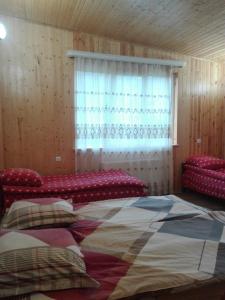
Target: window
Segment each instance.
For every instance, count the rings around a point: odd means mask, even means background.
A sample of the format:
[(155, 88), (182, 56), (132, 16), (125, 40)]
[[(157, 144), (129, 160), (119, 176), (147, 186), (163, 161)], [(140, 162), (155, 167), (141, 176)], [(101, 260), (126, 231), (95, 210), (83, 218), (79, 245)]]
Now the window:
[(173, 75), (170, 66), (154, 65), (84, 58), (77, 58), (75, 65), (75, 75), (76, 139), (76, 170), (80, 172), (105, 169), (122, 169), (143, 180), (148, 187), (150, 194), (165, 194), (171, 192), (172, 182), (172, 154), (173, 132), (173, 109), (172, 100), (174, 91), (173, 82)]
[(91, 59), (79, 59), (76, 65), (76, 79), (75, 83), (76, 99), (76, 145), (78, 149), (104, 149), (118, 151), (122, 149), (143, 150), (151, 148), (152, 150), (162, 148), (168, 148), (172, 142), (171, 135), (172, 116), (171, 109), (172, 82), (173, 78), (170, 68), (166, 66), (158, 66), (95, 60)]

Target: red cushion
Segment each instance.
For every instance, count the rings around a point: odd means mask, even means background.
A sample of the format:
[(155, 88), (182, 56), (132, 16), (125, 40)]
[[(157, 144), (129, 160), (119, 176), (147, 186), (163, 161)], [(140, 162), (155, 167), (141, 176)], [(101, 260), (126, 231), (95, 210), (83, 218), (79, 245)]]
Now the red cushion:
[(187, 164), (201, 168), (206, 169), (216, 170), (217, 169), (224, 168), (225, 166), (225, 160), (218, 158), (210, 156), (193, 156), (189, 158), (186, 161)]
[(13, 168), (9, 169), (6, 169), (1, 172), (0, 176), (0, 180), (1, 184), (5, 185), (22, 186), (40, 187), (43, 183), (42, 177), (35, 171), (33, 170), (21, 168)]

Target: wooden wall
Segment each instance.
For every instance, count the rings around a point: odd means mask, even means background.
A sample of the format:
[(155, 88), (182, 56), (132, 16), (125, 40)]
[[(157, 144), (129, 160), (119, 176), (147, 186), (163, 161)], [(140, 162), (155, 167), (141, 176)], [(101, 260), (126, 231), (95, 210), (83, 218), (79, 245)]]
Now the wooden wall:
[[(174, 166), (175, 190), (178, 191), (180, 187), (181, 163), (189, 156), (193, 154), (209, 154), (223, 157), (223, 130), (224, 114), (223, 110), (224, 104), (224, 91), (222, 91), (222, 72), (221, 65), (215, 62), (193, 58), (188, 56), (180, 55), (176, 53), (146, 47), (125, 42), (118, 41), (88, 34), (74, 32), (74, 48), (78, 50), (102, 52), (106, 53), (126, 55), (150, 57), (166, 59), (180, 59), (186, 61), (186, 66), (178, 71), (179, 86), (178, 115), (178, 144), (174, 149)], [(201, 139), (201, 143), (197, 143), (197, 139)]]
[[(3, 131), (2, 124), (3, 126), (2, 119), (2, 108), (1, 103), (2, 105), (1, 98), (1, 91), (0, 94), (0, 169), (3, 168), (4, 168), (4, 153), (3, 138)], [(0, 83), (1, 81), (1, 76), (0, 78)]]
[[(73, 47), (73, 33), (69, 31), (57, 29), (56, 28), (29, 23), (15, 18), (10, 18), (1, 16), (1, 21), (5, 24), (8, 34), (5, 40), (0, 41), (0, 90), (1, 96), (3, 132), (4, 150), (4, 167), (26, 167), (35, 169), (44, 174), (61, 173), (74, 172), (73, 134), (73, 61), (65, 56), (65, 51)], [(62, 155), (62, 161), (57, 163), (55, 159), (56, 155)], [(0, 139), (1, 137), (1, 127), (0, 129)]]
[[(3, 134), (1, 137), (1, 124), (0, 127), (0, 168), (4, 157), (4, 167), (28, 167), (33, 168), (44, 174), (74, 172), (73, 134), (74, 130), (73, 109), (73, 60), (65, 57), (65, 51), (74, 47), (75, 49), (108, 53), (160, 58), (186, 60), (187, 66), (179, 70), (178, 138), (178, 146), (174, 147), (175, 187), (177, 191), (180, 183), (181, 162), (188, 156), (194, 154), (211, 154), (223, 157), (224, 150), (223, 146), (224, 110), (224, 96), (222, 76), (225, 72), (221, 64), (214, 62), (192, 58), (174, 53), (163, 51), (83, 33), (72, 32), (51, 27), (29, 23), (15, 18), (1, 17), (7, 28), (8, 34), (7, 39), (0, 41), (0, 91), (1, 97)], [(55, 162), (55, 155), (62, 155), (62, 162)], [(201, 138), (201, 144), (196, 142), (196, 138)], [(4, 144), (4, 152), (1, 148)]]
[(225, 159), (225, 58), (224, 56), (223, 60), (220, 61), (221, 75), (220, 83), (221, 85), (221, 91), (223, 99), (224, 107), (224, 112), (222, 121), (223, 125), (222, 123), (223, 130), (222, 134), (223, 148), (223, 156)]

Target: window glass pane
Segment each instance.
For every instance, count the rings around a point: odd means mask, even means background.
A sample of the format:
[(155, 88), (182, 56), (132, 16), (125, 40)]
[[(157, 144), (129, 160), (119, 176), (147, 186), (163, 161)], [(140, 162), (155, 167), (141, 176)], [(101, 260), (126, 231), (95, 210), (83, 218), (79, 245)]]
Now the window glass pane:
[(83, 65), (79, 66), (76, 75), (76, 118), (77, 128), (76, 140), (77, 148), (84, 149), (88, 148), (97, 149), (101, 148), (108, 149), (140, 149), (164, 147), (168, 145), (170, 139), (171, 123), (171, 79), (170, 72), (167, 67), (144, 66), (133, 64), (113, 62), (91, 62), (87, 61)]

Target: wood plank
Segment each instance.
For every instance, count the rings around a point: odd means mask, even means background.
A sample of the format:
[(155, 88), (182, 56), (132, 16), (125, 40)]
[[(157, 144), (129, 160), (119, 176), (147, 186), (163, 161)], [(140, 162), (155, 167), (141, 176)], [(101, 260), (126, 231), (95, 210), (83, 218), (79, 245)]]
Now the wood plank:
[(21, 18), (25, 19), (32, 22), (53, 26), (74, 31), (86, 32), (119, 40), (125, 40), (131, 43), (139, 43), (151, 47), (161, 48), (165, 50), (176, 51), (188, 55), (210, 58), (217, 58), (225, 57), (225, 49), (224, 45), (225, 33), (225, 8), (223, 0), (206, 1), (198, 0), (181, 1), (177, 0), (170, 1), (166, 0), (153, 1), (145, 0), (119, 0), (115, 1), (103, 0), (47, 0), (30, 1), (26, 0), (0, 0), (0, 14)]
[[(72, 32), (58, 29), (51, 27), (33, 24), (13, 18), (4, 17), (4, 22), (7, 26), (8, 32), (8, 37), (1, 44), (1, 57), (3, 62), (3, 66), (0, 71), (3, 85), (2, 101), (3, 109), (3, 123), (4, 147), (5, 167), (26, 167), (35, 169), (43, 174), (66, 173), (74, 171), (73, 136), (73, 86), (72, 82), (73, 74), (73, 61), (65, 56), (65, 51), (73, 46), (73, 37)], [(55, 162), (55, 156), (59, 154), (62, 158), (62, 162)]]

